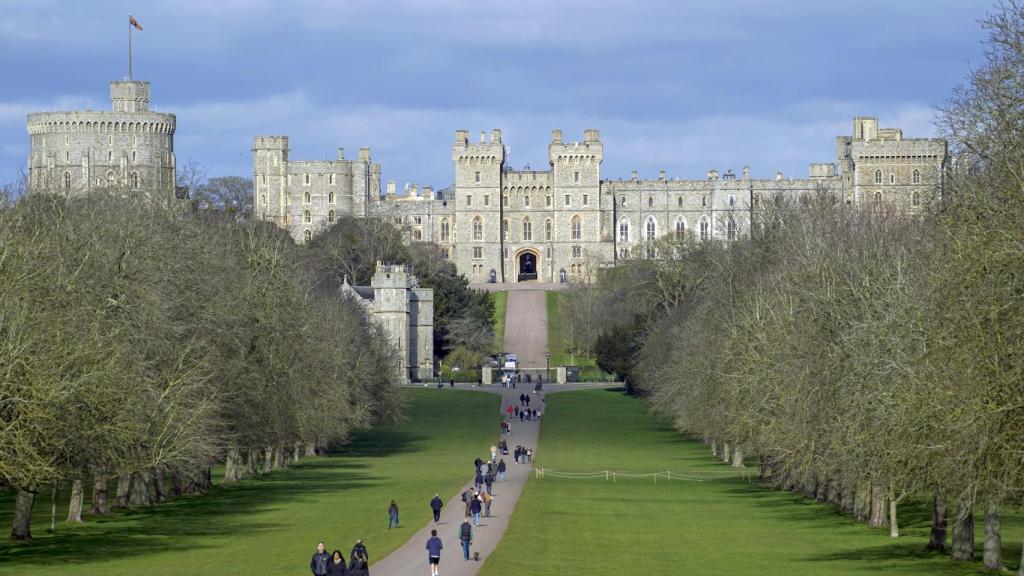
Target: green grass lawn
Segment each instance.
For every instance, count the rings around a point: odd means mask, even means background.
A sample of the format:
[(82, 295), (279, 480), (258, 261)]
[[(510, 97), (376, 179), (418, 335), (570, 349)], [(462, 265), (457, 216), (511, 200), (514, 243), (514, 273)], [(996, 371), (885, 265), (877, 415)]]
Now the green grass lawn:
[[(34, 510), (33, 541), (22, 544), (0, 539), (0, 574), (27, 576), (49, 574), (76, 575), (247, 575), (308, 574), (308, 562), (318, 540), (325, 540), (329, 549), (340, 548), (347, 559), (355, 538), (364, 538), (373, 559), (379, 559), (407, 540), (431, 518), (428, 502), (436, 491), (446, 498), (456, 493), (470, 476), (473, 458), (486, 452), (496, 420), (500, 419), (497, 396), (468, 391), (403, 389), (407, 419), (397, 425), (382, 427), (356, 437), (342, 455), (307, 459), (292, 468), (229, 486), (218, 486), (208, 494), (174, 499), (170, 502), (101, 519), (86, 518), (86, 523), (77, 527), (59, 522), (56, 534), (48, 534), (50, 498), (39, 497)], [(13, 508), (12, 494), (0, 494), (0, 524), (9, 531)], [(402, 528), (387, 530), (387, 506), (395, 498), (400, 506)], [(58, 503), (58, 519), (66, 517), (66, 499)]]
[(494, 313), (492, 319), (492, 323), (495, 339), (495, 347), (496, 351), (503, 351), (503, 344), (507, 305), (508, 295), (507, 291), (500, 291), (498, 292), (491, 292), (490, 296), (494, 305)]
[[(615, 483), (601, 479), (583, 480), (557, 479), (531, 480), (525, 488), (503, 542), (485, 564), (481, 575), (498, 576), (511, 574), (550, 575), (790, 575), (889, 574), (893, 575), (982, 574), (980, 552), (984, 519), (976, 517), (980, 561), (965, 565), (925, 551), (930, 517), (922, 510), (901, 506), (902, 538), (893, 541), (886, 530), (873, 530), (835, 512), (832, 507), (759, 486), (756, 481), (710, 457), (705, 445), (685, 439), (646, 413), (646, 404), (613, 391), (585, 391), (548, 395), (536, 466), (551, 470), (580, 471), (612, 470), (646, 472), (670, 470), (706, 480), (702, 482), (618, 478)], [(1024, 528), (1020, 514), (1003, 517), (1004, 561), (1016, 570)]]
[(560, 304), (561, 292), (548, 290), (546, 294), (547, 328), (548, 332), (548, 347), (551, 353), (551, 361), (552, 370), (550, 376), (553, 380), (555, 376), (555, 366), (581, 366), (580, 381), (615, 381), (614, 376), (603, 372), (596, 366), (596, 357), (575, 355), (567, 351), (562, 339), (562, 335), (560, 327)]

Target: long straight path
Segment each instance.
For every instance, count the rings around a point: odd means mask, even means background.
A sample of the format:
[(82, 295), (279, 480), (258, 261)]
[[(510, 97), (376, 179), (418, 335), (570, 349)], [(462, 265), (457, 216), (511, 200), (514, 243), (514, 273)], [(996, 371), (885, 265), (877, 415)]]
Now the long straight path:
[[(448, 495), (438, 525), (430, 522), (416, 533), (407, 543), (371, 566), (372, 574), (388, 576), (422, 576), (430, 574), (425, 546), (432, 529), (436, 529), (444, 545), (439, 572), (445, 576), (474, 576), (502, 538), (523, 488), (533, 469), (532, 463), (516, 464), (511, 453), (517, 444), (536, 450), (540, 423), (512, 420), (512, 433), (506, 439), (510, 452), (504, 459), (508, 468), (504, 482), (495, 483), (490, 517), (481, 519), (481, 525), (475, 529), (472, 551), (479, 554), (481, 561), (464, 561), (458, 536), (465, 510), (460, 494), (473, 482), (472, 462), (477, 456), (485, 460), (490, 454), (466, 455), (467, 483), (455, 495)], [(542, 290), (510, 290), (506, 313), (505, 350), (519, 354), (521, 368), (527, 370), (543, 369), (547, 350), (546, 293)], [(507, 407), (519, 404), (519, 395), (525, 392), (531, 394), (531, 408), (543, 409), (542, 395), (531, 393), (532, 386), (524, 385), (515, 390), (489, 386), (482, 389), (502, 394), (501, 413), (505, 416)], [(493, 435), (493, 445), (502, 438), (496, 421), (493, 430), (480, 432)]]

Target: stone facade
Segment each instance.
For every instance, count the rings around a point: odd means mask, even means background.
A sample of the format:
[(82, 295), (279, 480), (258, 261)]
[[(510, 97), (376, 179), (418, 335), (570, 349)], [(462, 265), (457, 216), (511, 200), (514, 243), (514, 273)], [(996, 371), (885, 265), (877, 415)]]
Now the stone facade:
[(29, 192), (61, 193), (68, 196), (96, 189), (112, 188), (173, 194), (175, 190), (175, 160), (173, 143), (176, 121), (174, 114), (149, 111), (150, 85), (145, 81), (115, 81), (110, 83), (112, 111), (39, 112), (27, 115), (27, 126), (31, 142), (29, 161)]
[(380, 324), (397, 350), (399, 367), (403, 375), (410, 380), (424, 380), (432, 378), (434, 374), (433, 349), (433, 290), (419, 287), (416, 277), (404, 266), (378, 263), (370, 287), (352, 286), (346, 281), (342, 287), (342, 293), (356, 298), (362, 303), (372, 320)]
[[(876, 118), (857, 117), (850, 136), (838, 136), (836, 163), (810, 163), (807, 178), (790, 178), (777, 173), (774, 178), (755, 179), (744, 166), (740, 175), (710, 169), (705, 180), (668, 179), (663, 171), (657, 179), (639, 179), (634, 171), (629, 180), (602, 180), (603, 147), (598, 130), (586, 129), (582, 142), (564, 142), (561, 130), (553, 130), (549, 150), (549, 171), (514, 170), (508, 167), (500, 130), (480, 134), (480, 142), (471, 142), (468, 130), (457, 130), (452, 148), (454, 184), (436, 194), (428, 187), (398, 197), (391, 182), (384, 198), (372, 193), (379, 184), (379, 167), (366, 168), (374, 180), (353, 214), (385, 216), (407, 229), (410, 240), (439, 243), (460, 271), (474, 282), (560, 281), (585, 275), (600, 265), (614, 265), (619, 259), (651, 255), (649, 241), (668, 235), (686, 235), (702, 239), (733, 240), (747, 231), (756, 212), (767, 199), (781, 195), (794, 198), (823, 193), (847, 205), (875, 202), (893, 203), (914, 212), (942, 191), (949, 161), (947, 143), (941, 139), (905, 139), (900, 129), (879, 129)], [(297, 214), (308, 202), (292, 193), (279, 197), (279, 212)], [(303, 233), (294, 223), (286, 226), (300, 242)]]

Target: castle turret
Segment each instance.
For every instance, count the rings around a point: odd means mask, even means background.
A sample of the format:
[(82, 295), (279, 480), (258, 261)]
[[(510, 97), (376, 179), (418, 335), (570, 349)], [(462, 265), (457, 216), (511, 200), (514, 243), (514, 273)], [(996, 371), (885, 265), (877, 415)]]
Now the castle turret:
[(378, 262), (375, 273), (370, 283), (374, 291), (374, 316), (381, 324), (391, 339), (391, 343), (398, 351), (400, 370), (404, 378), (410, 378), (410, 337), (417, 338), (410, 334), (410, 298), (411, 278), (405, 266), (385, 264)]
[(254, 196), (254, 215), (257, 220), (265, 220), (274, 222), (283, 227), (288, 226), (289, 199), (287, 185), (287, 180), (289, 157), (289, 138), (285, 136), (258, 136), (253, 138)]

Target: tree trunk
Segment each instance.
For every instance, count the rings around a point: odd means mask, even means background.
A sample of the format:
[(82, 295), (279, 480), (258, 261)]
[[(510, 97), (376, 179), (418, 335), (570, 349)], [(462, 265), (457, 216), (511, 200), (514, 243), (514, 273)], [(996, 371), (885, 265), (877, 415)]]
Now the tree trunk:
[(224, 482), (237, 482), (240, 476), (238, 466), (239, 452), (237, 448), (233, 447), (228, 449), (228, 451), (226, 456)]
[(899, 538), (899, 527), (897, 515), (898, 502), (897, 502), (894, 490), (890, 489), (889, 498), (889, 513), (890, 535), (893, 538)]
[(181, 496), (183, 493), (182, 478), (180, 470), (174, 470), (171, 474), (171, 488), (170, 495), (173, 497)]
[(859, 522), (863, 522), (868, 520), (870, 516), (870, 484), (863, 482), (858, 484), (855, 490), (854, 511), (855, 520)]
[(713, 456), (717, 457), (718, 455), (718, 446), (716, 441), (712, 441), (710, 444), (711, 452)]
[(16, 500), (12, 531), (10, 535), (11, 539), (18, 540), (28, 540), (32, 539), (30, 526), (31, 520), (31, 515), (35, 494), (32, 490), (19, 489)]
[(167, 499), (167, 494), (165, 488), (165, 474), (163, 466), (156, 466), (154, 469), (154, 498), (156, 503), (165, 502)]
[(70, 523), (82, 523), (82, 512), (84, 497), (84, 490), (82, 478), (77, 478), (73, 480), (70, 498), (68, 515), (66, 521)]
[(720, 455), (722, 462), (729, 463), (731, 459), (731, 454), (730, 445), (727, 443), (723, 443), (722, 450)]
[(273, 460), (273, 450), (271, 447), (267, 447), (264, 452), (264, 458), (263, 473), (268, 473), (272, 470)]
[(962, 504), (958, 506), (957, 516), (954, 523), (951, 559), (961, 561), (973, 561), (974, 557), (974, 528), (973, 513), (969, 507)]
[(315, 441), (307, 441), (305, 444), (305, 457), (316, 457), (316, 446)]
[(91, 514), (96, 515), (105, 515), (109, 513), (109, 509), (107, 499), (108, 494), (107, 479), (104, 475), (96, 473), (93, 478), (93, 486)]
[(56, 526), (56, 497), (58, 486), (56, 483), (51, 490), (51, 512), (49, 532), (54, 534)]
[(853, 483), (846, 481), (840, 482), (840, 498), (839, 507), (842, 512), (847, 514), (851, 514), (855, 513), (856, 507), (856, 496)]
[(1001, 547), (1001, 533), (1000, 520), (997, 501), (989, 501), (987, 506), (983, 558), (983, 563), (986, 570), (998, 571), (1004, 568)]
[(279, 445), (274, 448), (274, 458), (273, 469), (283, 469), (287, 467), (287, 460), (285, 456), (285, 449), (283, 445)]
[(248, 468), (251, 476), (255, 476), (260, 473), (259, 464), (259, 454), (258, 450), (253, 449), (249, 449), (248, 452), (249, 456), (248, 461)]
[(886, 511), (886, 501), (885, 490), (880, 486), (872, 485), (871, 490), (871, 500), (870, 509), (869, 526), (873, 528), (880, 528), (887, 526)]
[(131, 475), (120, 475), (118, 479), (116, 497), (117, 501), (115, 506), (120, 509), (124, 509), (128, 508), (129, 502), (129, 498), (131, 487)]
[(152, 503), (150, 498), (147, 474), (143, 472), (132, 474), (133, 484), (130, 492), (129, 505), (131, 507), (148, 506)]
[(735, 468), (745, 468), (745, 455), (741, 446), (737, 446), (733, 452), (732, 465)]
[(301, 450), (300, 450), (302, 443), (301, 441), (296, 441), (294, 445), (293, 451), (292, 458), (293, 463), (299, 463), (300, 456)]
[(930, 538), (926, 549), (944, 552), (946, 551), (947, 527), (945, 504), (938, 490), (935, 490), (933, 500), (932, 521)]

